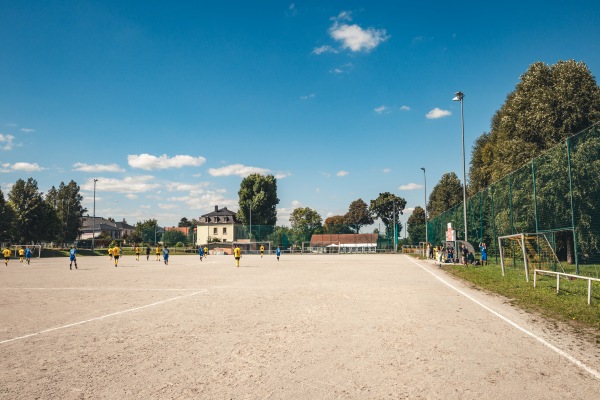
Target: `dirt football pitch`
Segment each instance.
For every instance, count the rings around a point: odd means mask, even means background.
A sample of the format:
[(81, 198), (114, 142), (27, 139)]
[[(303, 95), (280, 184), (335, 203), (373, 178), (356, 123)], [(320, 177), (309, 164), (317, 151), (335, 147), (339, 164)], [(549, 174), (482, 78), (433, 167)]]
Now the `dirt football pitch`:
[(197, 256), (172, 256), (168, 266), (144, 255), (139, 262), (132, 256), (124, 256), (116, 269), (108, 257), (78, 257), (78, 270), (69, 270), (68, 258), (35, 258), (29, 267), (12, 259), (7, 267), (0, 263), (0, 399), (473, 399), (598, 399), (600, 392), (600, 350), (598, 345), (538, 316), (518, 311), (503, 298), (486, 294), (456, 280), (431, 263), (400, 255), (283, 255), (278, 262), (275, 256), (244, 255), (237, 269), (232, 256), (210, 255), (201, 262)]

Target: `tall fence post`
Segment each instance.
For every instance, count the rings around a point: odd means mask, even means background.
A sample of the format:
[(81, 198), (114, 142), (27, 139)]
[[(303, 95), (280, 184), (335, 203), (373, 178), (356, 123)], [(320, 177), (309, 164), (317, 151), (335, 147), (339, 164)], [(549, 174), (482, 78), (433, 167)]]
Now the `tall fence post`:
[(577, 237), (575, 223), (573, 191), (573, 187), (572, 170), (570, 152), (571, 154), (570, 142), (570, 138), (567, 138), (566, 141), (569, 178), (570, 203), (571, 209), (571, 217), (573, 237), (574, 252), (576, 268), (576, 274), (579, 275), (580, 273), (579, 269), (578, 256), (578, 252)]
[(539, 231), (538, 220), (537, 199), (536, 184), (535, 163), (535, 160), (532, 160), (532, 170), (533, 190), (534, 209), (535, 221), (535, 229), (536, 235)]

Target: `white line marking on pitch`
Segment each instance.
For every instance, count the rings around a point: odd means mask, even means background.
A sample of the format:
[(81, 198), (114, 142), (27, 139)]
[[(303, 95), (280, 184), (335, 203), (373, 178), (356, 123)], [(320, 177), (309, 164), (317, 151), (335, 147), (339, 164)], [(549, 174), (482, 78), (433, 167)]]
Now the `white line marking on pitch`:
[(522, 327), (508, 318), (497, 312), (451, 284), (420, 264), (415, 261), (410, 256), (406, 256), (409, 260), (422, 269), (427, 272), (446, 285), (475, 303), (499, 318), (503, 320), (517, 329), (533, 338), (558, 354), (564, 357), (580, 368), (586, 371), (600, 381), (600, 373), (567, 353), (526, 329)]
[(189, 294), (183, 295), (142, 306), (120, 311), (109, 314), (102, 316), (57, 327), (51, 328), (37, 332), (14, 338), (0, 341), (0, 345), (11, 342), (24, 339), (38, 335), (79, 325), (108, 318), (114, 316), (127, 313), (162, 304), (176, 300), (197, 295), (206, 291), (206, 288), (197, 292)]

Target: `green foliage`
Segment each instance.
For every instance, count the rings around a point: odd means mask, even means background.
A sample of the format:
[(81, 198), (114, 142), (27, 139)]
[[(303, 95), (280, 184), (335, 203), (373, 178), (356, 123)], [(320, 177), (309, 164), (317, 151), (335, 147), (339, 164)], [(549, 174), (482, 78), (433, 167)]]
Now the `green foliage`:
[(322, 232), (322, 219), (318, 212), (307, 207), (305, 208), (298, 208), (294, 209), (290, 217), (291, 228), (294, 234), (308, 236), (313, 234)]
[(350, 225), (351, 228), (355, 230), (355, 233), (359, 233), (361, 227), (367, 225), (373, 224), (374, 220), (372, 214), (367, 205), (363, 200), (359, 198), (351, 203), (348, 211), (345, 216), (346, 223)]
[(3, 193), (0, 189), (0, 241), (2, 242), (9, 241), (11, 236), (12, 228), (12, 223), (14, 220), (14, 214), (13, 210), (10, 206), (6, 201)]
[(440, 180), (435, 186), (430, 194), (427, 209), (431, 218), (435, 217), (447, 210), (463, 202), (462, 186), (460, 180), (454, 172), (450, 172), (443, 175)]
[(178, 242), (185, 242), (187, 238), (185, 234), (182, 232), (178, 230), (166, 230), (162, 235), (162, 242), (166, 245), (171, 246)]
[(82, 204), (83, 198), (80, 194), (80, 188), (72, 179), (67, 186), (61, 181), (58, 191), (53, 185), (46, 195), (45, 201), (55, 212), (58, 225), (54, 234), (54, 238), (60, 243), (70, 242), (74, 241), (79, 237), (82, 223), (82, 218), (87, 209), (83, 208)]
[(323, 227), (325, 233), (334, 234), (348, 234), (353, 233), (352, 229), (348, 225), (347, 221), (346, 216), (337, 215), (337, 216), (328, 217), (325, 221)]
[(415, 245), (420, 243), (418, 242), (425, 242), (425, 212), (423, 208), (419, 206), (417, 206), (407, 221), (407, 230), (409, 237), (409, 243)]
[(238, 221), (248, 226), (250, 222), (250, 214), (251, 212), (252, 225), (268, 225), (275, 226), (277, 219), (277, 214), (276, 207), (279, 202), (277, 195), (277, 183), (275, 177), (271, 175), (252, 174), (242, 180), (238, 193), (239, 199), (239, 210), (237, 214)]
[(161, 240), (162, 228), (158, 227), (157, 219), (151, 219), (141, 222), (137, 222), (134, 233), (137, 238), (142, 238), (138, 241), (149, 243), (155, 243)]
[(371, 214), (382, 221), (386, 228), (387, 236), (393, 235), (393, 222), (399, 223), (399, 215), (402, 215), (406, 204), (406, 200), (389, 192), (380, 193), (376, 200), (371, 200), (369, 210)]
[(11, 229), (11, 236), (13, 240), (19, 243), (27, 243), (34, 242), (39, 243), (40, 241), (53, 239), (52, 224), (55, 220), (52, 208), (45, 203), (41, 192), (38, 191), (37, 181), (30, 177), (27, 182), (21, 179), (18, 180), (12, 188), (8, 196), (10, 205), (13, 211), (14, 217)]

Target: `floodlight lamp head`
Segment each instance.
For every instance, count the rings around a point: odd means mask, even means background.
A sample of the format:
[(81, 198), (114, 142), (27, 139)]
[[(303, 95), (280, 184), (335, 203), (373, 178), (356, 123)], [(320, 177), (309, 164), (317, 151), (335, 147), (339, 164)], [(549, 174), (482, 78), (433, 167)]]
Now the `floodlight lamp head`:
[(425, 168), (423, 167), (419, 168), (425, 172)]
[(464, 97), (464, 93), (463, 93), (459, 91), (455, 93), (455, 97), (451, 100), (456, 101), (462, 101)]

